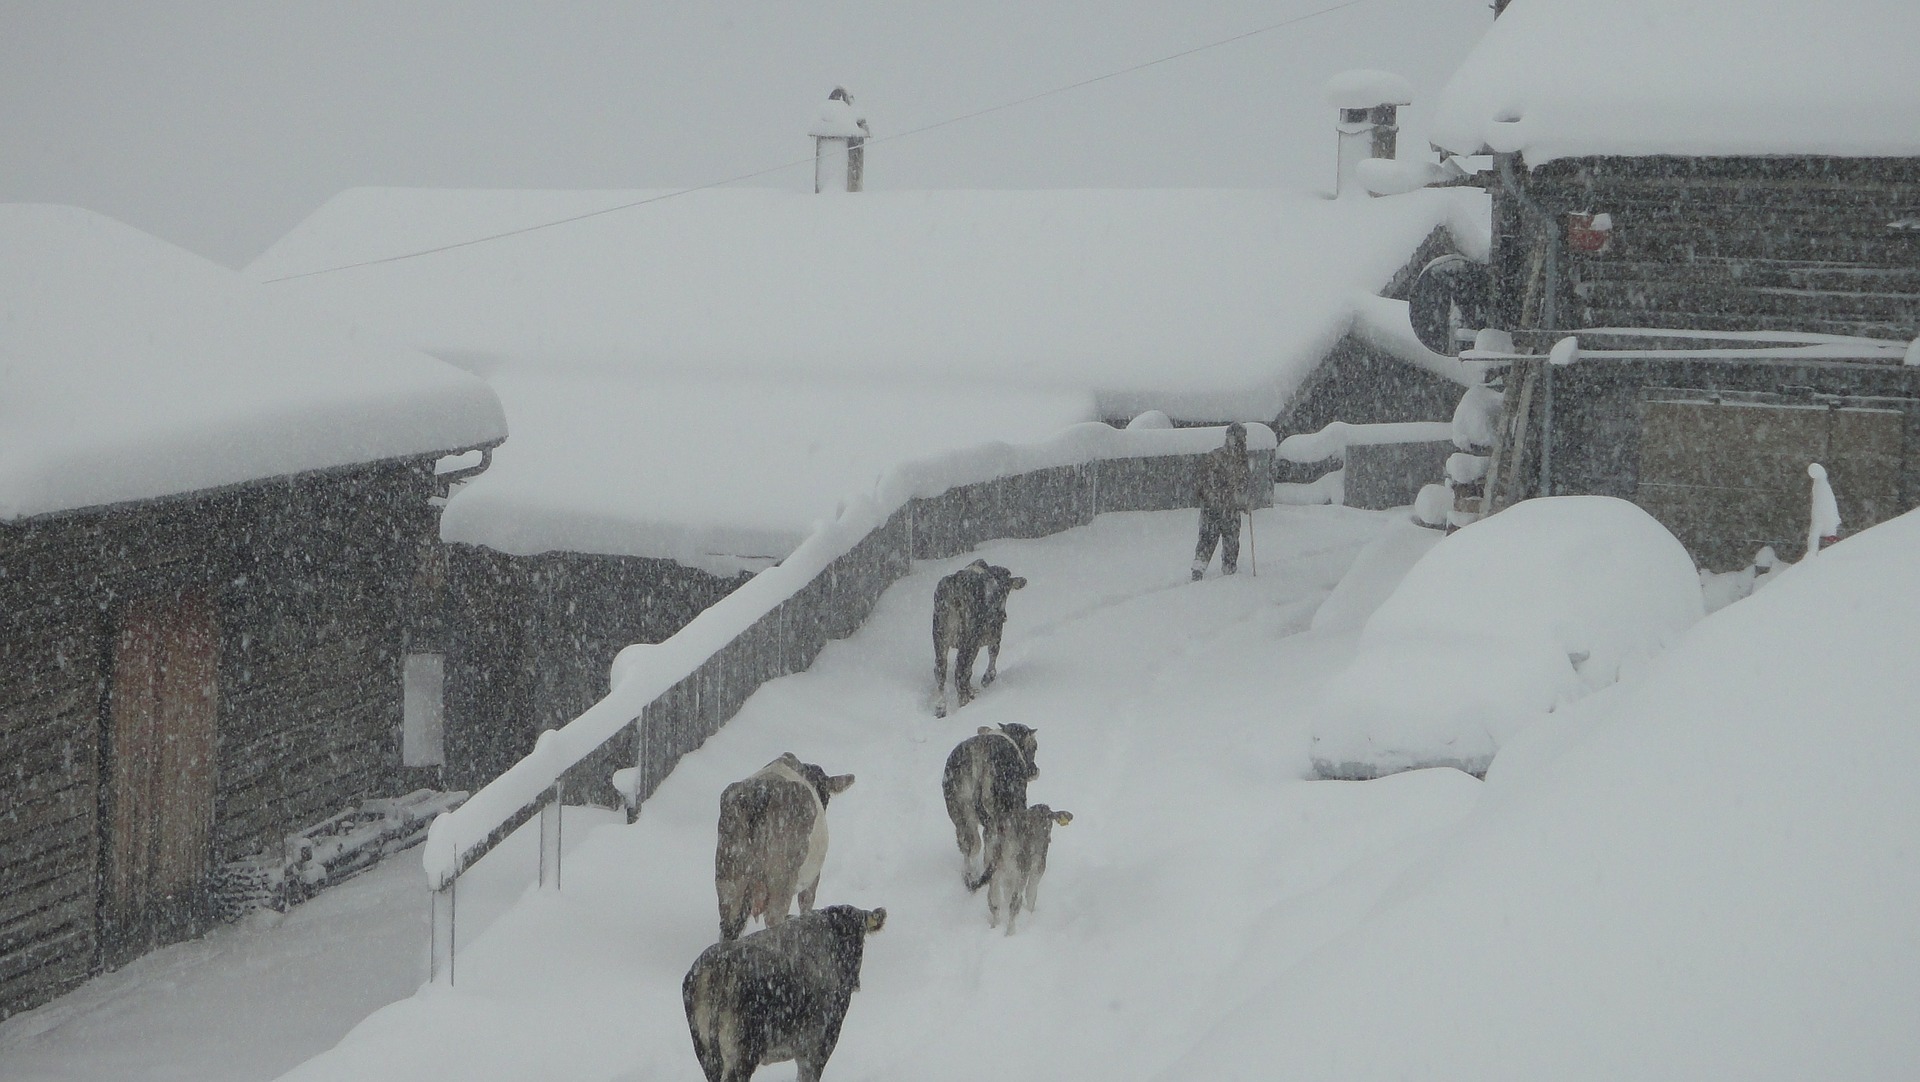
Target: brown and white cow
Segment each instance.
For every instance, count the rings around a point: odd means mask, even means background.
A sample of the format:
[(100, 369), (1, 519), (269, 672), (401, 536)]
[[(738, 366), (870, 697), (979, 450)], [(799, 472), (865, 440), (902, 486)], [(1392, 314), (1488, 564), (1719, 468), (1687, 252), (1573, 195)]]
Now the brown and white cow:
[(735, 940), (711, 945), (696, 959), (683, 981), (683, 1003), (695, 1051), (708, 1082), (746, 1082), (759, 1065), (797, 1060), (799, 1082), (816, 1082), (837, 1043), (851, 996), (859, 987), (865, 937), (885, 925), (886, 910), (834, 905)]
[(802, 762), (791, 753), (785, 753), (751, 777), (727, 786), (721, 797), (715, 865), (715, 877), (722, 941), (736, 939), (749, 917), (762, 916), (770, 927), (783, 922), (796, 893), (802, 913), (812, 910), (828, 842), (824, 810), (832, 796), (847, 789), (855, 780), (852, 774), (828, 776), (820, 766)]
[(1052, 828), (1069, 824), (1073, 818), (1071, 812), (1055, 810), (1044, 804), (1034, 804), (1013, 817), (1007, 828), (998, 833), (999, 849), (988, 856), (990, 882), (988, 893), (991, 926), (998, 926), (1002, 910), (1006, 910), (1006, 934), (1013, 934), (1016, 919), (1023, 906), (1030, 912), (1037, 910), (1038, 884), (1045, 872)]
[(1012, 575), (1009, 569), (978, 560), (943, 578), (936, 584), (932, 631), (935, 659), (936, 697), (935, 716), (945, 717), (948, 654), (955, 654), (954, 681), (958, 706), (964, 706), (973, 698), (972, 673), (980, 649), (986, 648), (989, 662), (980, 682), (983, 687), (993, 684), (1006, 616), (1006, 601), (1011, 591), (1024, 588), (1028, 580)]
[(963, 859), (963, 878), (968, 890), (977, 890), (992, 874), (992, 858), (999, 846), (999, 832), (1027, 808), (1026, 791), (1028, 782), (1036, 775), (1037, 731), (1023, 724), (1011, 723), (998, 727), (980, 727), (975, 735), (956, 745), (945, 763), (942, 782), (943, 794)]

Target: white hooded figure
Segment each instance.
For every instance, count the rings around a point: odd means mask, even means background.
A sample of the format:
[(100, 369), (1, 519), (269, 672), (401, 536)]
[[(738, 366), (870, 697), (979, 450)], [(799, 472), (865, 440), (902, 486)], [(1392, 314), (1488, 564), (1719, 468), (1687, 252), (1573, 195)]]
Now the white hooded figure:
[(1824, 546), (1838, 541), (1842, 521), (1826, 471), (1820, 463), (1809, 464), (1807, 472), (1812, 481), (1810, 499), (1810, 520), (1805, 558), (1810, 558)]

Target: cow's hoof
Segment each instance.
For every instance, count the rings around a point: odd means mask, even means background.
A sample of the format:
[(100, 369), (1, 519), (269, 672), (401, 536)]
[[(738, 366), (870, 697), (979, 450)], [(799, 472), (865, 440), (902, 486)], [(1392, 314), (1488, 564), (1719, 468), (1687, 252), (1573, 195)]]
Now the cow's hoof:
[(981, 683), (983, 687), (992, 685), (996, 679), (996, 675), (991, 671), (983, 676)]
[(936, 718), (944, 718), (947, 714), (947, 709), (945, 703), (939, 703), (933, 709), (933, 713)]

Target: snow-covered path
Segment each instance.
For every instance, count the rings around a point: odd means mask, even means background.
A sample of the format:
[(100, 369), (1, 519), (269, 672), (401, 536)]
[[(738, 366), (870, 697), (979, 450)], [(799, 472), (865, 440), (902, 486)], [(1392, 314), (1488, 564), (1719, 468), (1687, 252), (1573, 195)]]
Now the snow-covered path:
[[(1261, 981), (1239, 961), (1302, 955), (1350, 924), (1413, 854), (1405, 842), (1456, 821), (1475, 801), (1480, 784), (1457, 772), (1429, 771), (1366, 786), (1306, 782), (1306, 712), (1325, 673), (1351, 645), (1342, 635), (1298, 635), (1367, 540), (1402, 525), (1383, 515), (1326, 507), (1263, 510), (1258, 521), (1260, 574), (1188, 584), (1192, 513), (1112, 515), (1053, 539), (995, 543), (979, 552), (1031, 580), (1013, 599), (1000, 682), (967, 708), (939, 721), (929, 714), (928, 600), (935, 578), (972, 557), (926, 563), (888, 593), (858, 635), (829, 647), (810, 671), (769, 684), (722, 733), (682, 761), (634, 826), (606, 825), (579, 839), (560, 894), (534, 894), (460, 951), (457, 988), (433, 988), (377, 1013), (334, 1050), (291, 1074), (298, 1079), (697, 1079), (679, 1000), (680, 976), (717, 931), (711, 868), (718, 790), (786, 750), (860, 780), (829, 809), (832, 839), (820, 900), (888, 908), (888, 927), (869, 943), (863, 979), (831, 1068), (835, 1078), (1149, 1077), (1191, 1048), (1215, 1022), (1215, 1009)], [(978, 726), (1014, 721), (1039, 729), (1041, 773), (1029, 796), (1075, 813), (1073, 825), (1057, 831), (1040, 912), (1010, 938), (987, 928), (984, 896), (966, 893), (938, 787), (947, 750)], [(1297, 914), (1288, 904), (1311, 891), (1315, 901)]]

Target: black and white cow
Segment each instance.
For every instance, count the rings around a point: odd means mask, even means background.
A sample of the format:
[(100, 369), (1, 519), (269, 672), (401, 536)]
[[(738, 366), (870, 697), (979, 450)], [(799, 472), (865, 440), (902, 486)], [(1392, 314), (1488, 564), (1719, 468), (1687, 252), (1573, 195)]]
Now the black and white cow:
[(683, 1002), (695, 1051), (708, 1082), (746, 1082), (759, 1065), (797, 1060), (799, 1082), (816, 1082), (836, 1046), (851, 996), (859, 986), (865, 936), (882, 928), (887, 912), (834, 905), (732, 941), (711, 945), (696, 959), (683, 981)]
[(1045, 872), (1052, 828), (1069, 824), (1073, 818), (1071, 812), (1055, 810), (1044, 804), (1034, 804), (1013, 817), (1007, 828), (998, 832), (998, 849), (988, 854), (990, 884), (988, 890), (991, 926), (998, 926), (1002, 910), (1006, 910), (1006, 934), (1012, 935), (1016, 919), (1023, 906), (1030, 912), (1036, 911), (1039, 882)]
[(972, 670), (982, 647), (988, 651), (988, 664), (980, 682), (984, 688), (996, 679), (997, 660), (1006, 617), (1006, 603), (1009, 592), (1025, 587), (1027, 579), (1011, 575), (1009, 569), (978, 560), (943, 578), (936, 584), (932, 630), (935, 656), (936, 700), (935, 715), (945, 717), (948, 654), (955, 653), (954, 682), (958, 704), (963, 707), (973, 698)]
[(721, 796), (715, 864), (715, 878), (722, 941), (736, 939), (749, 917), (760, 916), (771, 926), (782, 923), (797, 893), (801, 912), (812, 911), (828, 840), (824, 809), (832, 796), (847, 789), (855, 780), (853, 774), (828, 776), (820, 766), (802, 762), (791, 753), (786, 753), (747, 779), (728, 785)]
[(1016, 722), (997, 727), (980, 727), (975, 735), (957, 744), (946, 761), (942, 780), (943, 794), (964, 862), (963, 878), (968, 890), (976, 890), (993, 875), (993, 857), (1000, 847), (999, 832), (1027, 809), (1026, 789), (1029, 781), (1036, 776), (1037, 731)]

